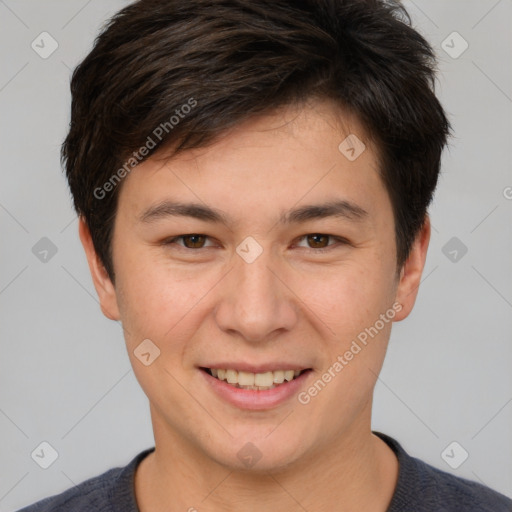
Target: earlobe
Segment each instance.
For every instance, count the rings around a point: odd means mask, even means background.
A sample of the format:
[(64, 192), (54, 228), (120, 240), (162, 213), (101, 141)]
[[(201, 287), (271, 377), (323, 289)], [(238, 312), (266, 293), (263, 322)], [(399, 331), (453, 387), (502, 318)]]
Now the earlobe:
[(79, 216), (79, 236), (85, 252), (94, 286), (98, 295), (101, 309), (104, 315), (111, 320), (120, 320), (120, 315), (117, 300), (116, 290), (110, 279), (106, 270), (99, 258), (94, 247), (89, 228), (83, 216)]
[(394, 321), (399, 321), (404, 319), (409, 315), (413, 308), (418, 292), (422, 274), (424, 268), (431, 231), (430, 220), (427, 214), (423, 225), (418, 233), (412, 246), (409, 255), (400, 272), (400, 276), (396, 294), (396, 302), (400, 303), (402, 307), (400, 311), (395, 317)]

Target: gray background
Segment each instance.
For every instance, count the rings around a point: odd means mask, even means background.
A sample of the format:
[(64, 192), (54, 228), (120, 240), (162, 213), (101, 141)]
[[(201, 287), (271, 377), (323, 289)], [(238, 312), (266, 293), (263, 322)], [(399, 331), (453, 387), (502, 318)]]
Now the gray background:
[[(113, 467), (126, 464), (138, 451), (154, 445), (147, 401), (133, 376), (119, 325), (102, 316), (77, 233), (77, 223), (59, 161), (59, 149), (68, 125), (70, 70), (87, 54), (103, 21), (128, 2), (117, 0), (0, 0), (0, 107), (1, 111), (0, 266), (0, 512), (11, 511)], [(416, 26), (436, 48), (440, 59), (439, 94), (453, 122), (455, 135), (444, 157), (443, 173), (431, 212), (434, 229), (424, 276), (415, 311), (406, 321), (395, 325), (386, 362), (376, 389), (373, 428), (395, 436), (411, 454), (447, 471), (487, 484), (512, 497), (512, 274), (512, 218), (511, 128), (512, 95), (511, 36), (512, 2), (508, 0), (417, 0), (405, 2)], [(51, 444), (59, 455), (49, 469), (42, 469), (30, 456), (43, 440)], [(30, 47), (43, 30), (49, 32), (60, 46), (45, 60)], [(34, 247), (44, 236), (51, 240), (58, 251), (42, 260), (41, 246)], [(463, 43), (453, 32), (457, 31), (470, 47), (456, 59), (442, 49), (443, 40), (457, 53)], [(445, 462), (461, 461), (462, 448), (444, 451), (455, 440), (470, 456), (455, 470)]]

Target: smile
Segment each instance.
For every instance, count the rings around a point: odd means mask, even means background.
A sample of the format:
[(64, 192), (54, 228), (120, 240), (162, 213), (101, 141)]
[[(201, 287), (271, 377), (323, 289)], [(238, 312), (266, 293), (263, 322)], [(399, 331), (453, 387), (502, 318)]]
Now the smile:
[(232, 369), (226, 369), (204, 368), (202, 369), (220, 381), (224, 381), (234, 387), (249, 390), (266, 391), (279, 386), (285, 382), (289, 382), (300, 376), (305, 370), (283, 370), (269, 371), (262, 373), (253, 373), (245, 371), (239, 371)]

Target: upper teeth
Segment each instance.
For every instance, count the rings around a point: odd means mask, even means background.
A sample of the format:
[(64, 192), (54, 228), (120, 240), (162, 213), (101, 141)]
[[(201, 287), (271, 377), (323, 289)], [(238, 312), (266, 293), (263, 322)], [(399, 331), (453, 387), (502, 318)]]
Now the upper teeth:
[(248, 386), (269, 387), (275, 384), (280, 384), (285, 381), (291, 381), (292, 379), (300, 374), (300, 370), (286, 370), (270, 371), (263, 373), (254, 373), (242, 371), (238, 371), (231, 369), (211, 369), (212, 375), (221, 380), (225, 380), (231, 384), (238, 384), (241, 386)]

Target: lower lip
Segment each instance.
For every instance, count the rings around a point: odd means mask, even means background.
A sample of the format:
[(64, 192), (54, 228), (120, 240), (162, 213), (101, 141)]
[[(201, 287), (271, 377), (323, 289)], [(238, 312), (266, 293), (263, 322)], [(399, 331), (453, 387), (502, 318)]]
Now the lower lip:
[(241, 409), (254, 410), (261, 410), (270, 409), (281, 404), (296, 394), (303, 385), (311, 372), (311, 370), (304, 371), (303, 373), (291, 381), (285, 382), (269, 390), (252, 390), (237, 388), (212, 376), (204, 370), (199, 370), (206, 380), (207, 384), (211, 387), (216, 394), (229, 403)]

